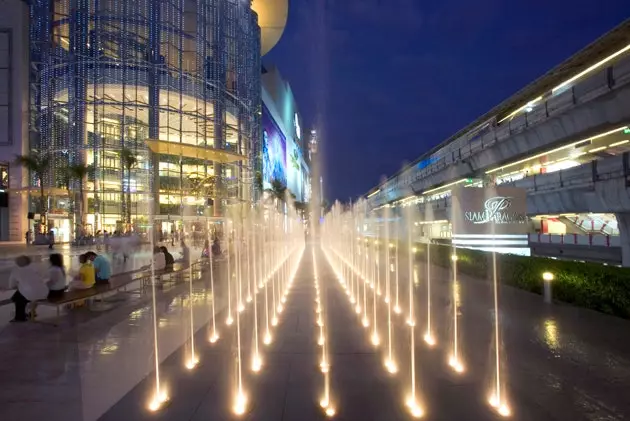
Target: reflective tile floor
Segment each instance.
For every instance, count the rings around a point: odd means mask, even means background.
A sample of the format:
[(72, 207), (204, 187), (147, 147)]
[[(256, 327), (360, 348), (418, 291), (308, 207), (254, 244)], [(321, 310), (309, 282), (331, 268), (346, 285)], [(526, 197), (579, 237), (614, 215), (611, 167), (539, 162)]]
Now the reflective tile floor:
[[(212, 314), (206, 280), (196, 283), (191, 300), (185, 285), (158, 295), (160, 380), (170, 399), (158, 412), (150, 412), (147, 406), (155, 388), (151, 302), (145, 297), (128, 297), (104, 312), (80, 311), (59, 328), (36, 324), (6, 326), (0, 336), (0, 420), (222, 420), (233, 419), (306, 421), (327, 418), (319, 402), (325, 394), (325, 380), (320, 368), (322, 348), (317, 344), (320, 330), (316, 323), (313, 252), (307, 247), (269, 347), (261, 344), (262, 369), (258, 374), (251, 371), (254, 332), (252, 303), (242, 314), (241, 338), (242, 384), (247, 398), (246, 413), (239, 417), (232, 413), (237, 383), (238, 336), (235, 324), (227, 328), (225, 291), (217, 287), (219, 341), (211, 345), (208, 340)], [(628, 321), (561, 304), (544, 305), (542, 297), (504, 286), (500, 295), (501, 345), (505, 391), (513, 420), (630, 420), (630, 345)], [(415, 356), (418, 400), (425, 412), (423, 420), (492, 420), (501, 418), (488, 403), (495, 367), (492, 288), (489, 283), (460, 276), (460, 305), (458, 309), (462, 373), (455, 373), (447, 363), (452, 350), (452, 309), (450, 297), (451, 271), (433, 267), (432, 319), (437, 343), (431, 348), (421, 340), (426, 324), (425, 266), (417, 265), (419, 283), (415, 286), (416, 330)], [(315, 253), (329, 362), (330, 400), (337, 420), (412, 420), (404, 401), (410, 387), (410, 331), (401, 314), (392, 319), (392, 350), (399, 372), (389, 375), (382, 362), (389, 355), (386, 306), (379, 296), (377, 319), (380, 343), (376, 349), (370, 342), (371, 329), (363, 329), (323, 252), (316, 248)], [(200, 363), (191, 371), (184, 367), (190, 356), (190, 308), (194, 314), (195, 350)], [(264, 304), (263, 293), (258, 293), (258, 312)], [(405, 312), (409, 302), (400, 299)]]

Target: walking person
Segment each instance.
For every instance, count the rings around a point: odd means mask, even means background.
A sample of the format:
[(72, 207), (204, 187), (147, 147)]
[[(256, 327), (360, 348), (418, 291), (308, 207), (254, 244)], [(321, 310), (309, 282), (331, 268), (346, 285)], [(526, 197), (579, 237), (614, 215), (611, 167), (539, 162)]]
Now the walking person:
[(52, 250), (54, 246), (55, 240), (54, 235), (54, 231), (52, 230), (50, 230), (48, 234), (49, 249)]
[(12, 322), (27, 322), (26, 307), (29, 302), (35, 302), (46, 298), (48, 294), (48, 289), (43, 280), (37, 272), (33, 265), (31, 265), (31, 259), (27, 256), (19, 256), (16, 260), (17, 267), (12, 270), (9, 280), (9, 289), (17, 289), (11, 299), (14, 303), (15, 307), (15, 316)]

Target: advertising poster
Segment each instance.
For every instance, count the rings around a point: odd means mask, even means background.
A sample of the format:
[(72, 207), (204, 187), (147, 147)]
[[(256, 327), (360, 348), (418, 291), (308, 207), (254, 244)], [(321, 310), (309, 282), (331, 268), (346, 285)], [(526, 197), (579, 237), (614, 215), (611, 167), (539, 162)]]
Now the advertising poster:
[(286, 147), (286, 139), (277, 125), (272, 118), (270, 113), (267, 108), (263, 106), (262, 122), (263, 136), (263, 182), (264, 188), (269, 188), (273, 179), (279, 180), (287, 187), (287, 170)]
[(303, 201), (302, 180), (301, 157), (299, 151), (294, 142), (290, 141), (287, 144), (287, 185), (293, 194), (295, 194), (298, 201)]

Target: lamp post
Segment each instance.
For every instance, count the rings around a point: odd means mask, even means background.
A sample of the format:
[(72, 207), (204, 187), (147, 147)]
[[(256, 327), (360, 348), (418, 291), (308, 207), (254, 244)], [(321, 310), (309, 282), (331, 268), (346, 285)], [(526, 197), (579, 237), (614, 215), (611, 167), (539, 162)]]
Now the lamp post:
[(551, 283), (554, 279), (554, 277), (553, 273), (549, 272), (545, 272), (542, 274), (543, 282), (544, 301), (547, 305), (552, 303), (552, 290)]

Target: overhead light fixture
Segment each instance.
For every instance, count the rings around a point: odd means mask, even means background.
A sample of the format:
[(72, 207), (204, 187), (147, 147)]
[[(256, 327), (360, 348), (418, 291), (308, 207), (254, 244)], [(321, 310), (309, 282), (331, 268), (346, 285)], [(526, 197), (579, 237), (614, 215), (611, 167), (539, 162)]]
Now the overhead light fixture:
[(630, 140), (625, 140), (617, 142), (616, 142), (609, 145), (609, 147), (614, 147), (629, 143), (630, 143)]
[(375, 191), (367, 196), (367, 198), (370, 198), (377, 194), (382, 190), (379, 189)]
[(578, 79), (592, 71), (600, 67), (613, 59), (617, 57), (625, 52), (630, 50), (630, 43), (627, 46), (607, 57), (595, 64), (591, 66), (569, 79), (563, 82), (554, 88), (552, 89), (552, 93), (556, 93), (559, 90), (565, 87)]
[(486, 174), (489, 174), (527, 162), (550, 154), (574, 147), (578, 144), (588, 140), (593, 140), (601, 138), (624, 130), (629, 127), (625, 126), (610, 131), (599, 134), (595, 136), (572, 143), (564, 146), (523, 159), (510, 164), (487, 171), (486, 170)]
[(587, 152), (592, 153), (593, 153), (601, 151), (607, 148), (605, 147), (607, 146), (601, 146), (603, 147), (598, 147), (590, 150)]
[(520, 112), (524, 110), (528, 111), (526, 112), (531, 112), (533, 109), (533, 105), (537, 102), (541, 100), (542, 100), (542, 96), (540, 96), (530, 101), (502, 119), (498, 121), (498, 125), (499, 124), (504, 121), (511, 118)]
[(452, 186), (466, 181), (468, 179), (462, 179), (439, 187), (423, 192), (423, 196), (424, 195), (434, 192), (438, 190)]

